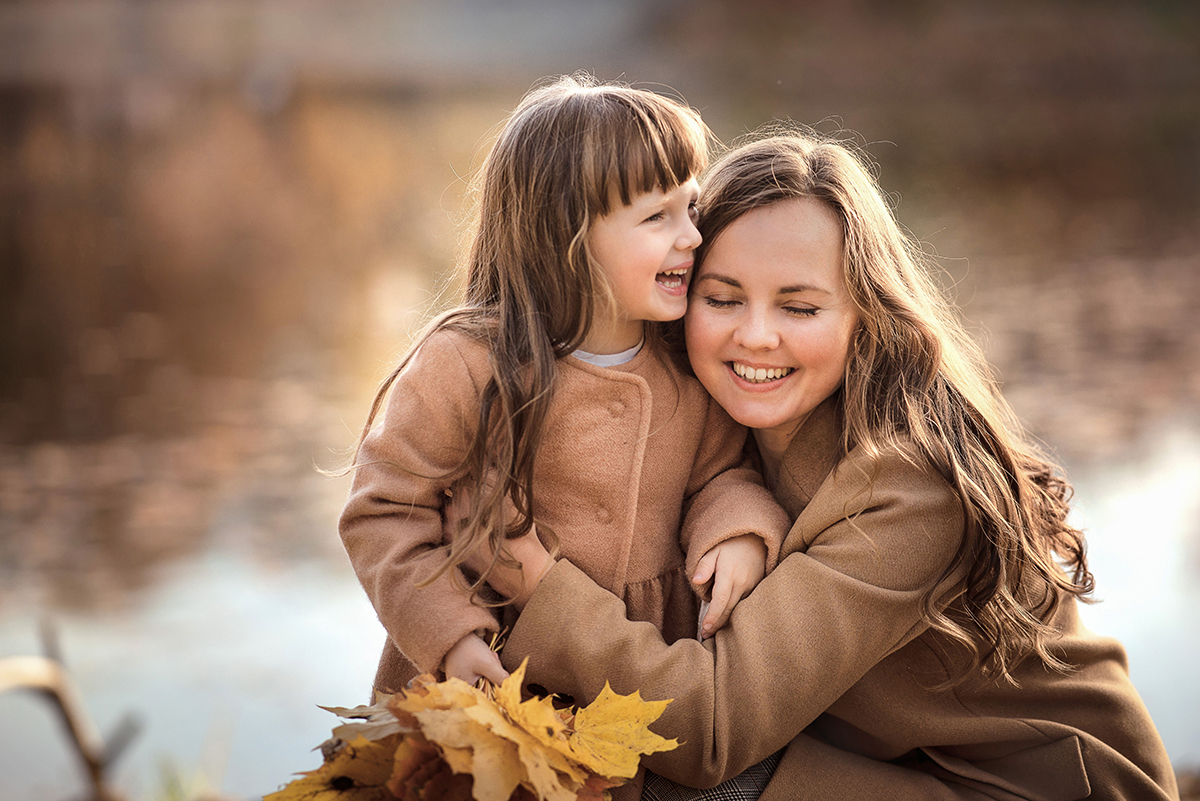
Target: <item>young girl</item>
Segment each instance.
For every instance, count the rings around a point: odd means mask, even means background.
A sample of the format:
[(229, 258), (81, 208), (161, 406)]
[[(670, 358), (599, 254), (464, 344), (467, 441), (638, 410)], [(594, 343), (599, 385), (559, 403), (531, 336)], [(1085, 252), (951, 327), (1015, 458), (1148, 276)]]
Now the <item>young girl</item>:
[[(466, 575), (460, 564), (484, 543), (490, 550), (533, 529), (624, 602), (630, 618), (652, 622), (667, 641), (695, 636), (700, 602), (688, 578), (703, 584), (713, 572), (713, 604), (703, 623), (710, 634), (773, 562), (789, 521), (743, 458), (744, 433), (664, 349), (658, 324), (683, 316), (698, 232), (695, 226), (696, 175), (706, 166), (708, 132), (695, 112), (657, 94), (573, 77), (533, 90), (512, 113), (481, 170), (478, 217), (468, 261), (464, 304), (435, 321), (379, 390), (359, 443), (353, 488), (339, 524), (346, 551), (388, 634), (374, 686), (393, 693), (418, 671), (499, 681), (507, 674), (483, 639), (503, 622), (478, 597), (492, 568)], [(456, 492), (467, 513), (451, 545), (442, 543), (446, 500)]]

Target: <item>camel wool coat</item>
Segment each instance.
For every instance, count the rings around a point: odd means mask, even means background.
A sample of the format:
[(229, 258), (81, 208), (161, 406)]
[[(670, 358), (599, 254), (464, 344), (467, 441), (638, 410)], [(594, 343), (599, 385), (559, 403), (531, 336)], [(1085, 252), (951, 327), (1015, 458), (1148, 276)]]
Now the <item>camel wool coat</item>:
[[(630, 618), (649, 622), (668, 641), (696, 635), (700, 603), (687, 578), (704, 552), (725, 539), (752, 532), (765, 539), (771, 566), (790, 521), (744, 455), (745, 433), (696, 382), (649, 342), (630, 362), (613, 367), (599, 368), (570, 356), (561, 359), (553, 399), (534, 463), (534, 513), (539, 529), (552, 529), (560, 539), (561, 553), (627, 606)], [(392, 385), (381, 420), (366, 437), (359, 452), (352, 488), (340, 520), (340, 534), (352, 564), (388, 635), (374, 685), (378, 691), (395, 692), (418, 672), (437, 672), (449, 648), (468, 632), (496, 632), (501, 626), (491, 609), (471, 603), (462, 581), (448, 573), (425, 587), (416, 586), (441, 563), (442, 509), (478, 424), (480, 394), (491, 375), (486, 345), (459, 332), (440, 330), (424, 343)]]
[(1029, 659), (1014, 672), (1019, 685), (987, 679), (977, 670), (952, 690), (931, 689), (954, 674), (954, 649), (923, 621), (920, 598), (941, 577), (964, 537), (964, 510), (958, 497), (938, 472), (899, 452), (884, 453), (877, 465), (856, 449), (833, 465), (842, 434), (836, 396), (812, 413), (785, 453), (777, 495), (796, 521), (785, 541), (779, 564), (735, 609), (730, 622), (709, 641), (666, 644), (653, 628), (624, 620), (620, 603), (564, 559), (549, 570), (522, 613), (501, 656), (510, 669), (529, 657), (527, 679), (585, 702), (597, 694), (607, 678), (620, 694), (639, 690), (645, 699), (674, 699), (653, 730), (684, 743), (676, 750), (646, 757), (644, 766), (683, 785), (713, 786), (782, 748), (786, 750), (762, 800), (841, 799), (1000, 799), (1149, 801), (1178, 798), (1174, 774), (1156, 729), (1129, 679), (1122, 645), (1083, 628), (1073, 599), (1065, 598), (1051, 623), (1062, 633), (1053, 648), (1074, 670), (1058, 674)]

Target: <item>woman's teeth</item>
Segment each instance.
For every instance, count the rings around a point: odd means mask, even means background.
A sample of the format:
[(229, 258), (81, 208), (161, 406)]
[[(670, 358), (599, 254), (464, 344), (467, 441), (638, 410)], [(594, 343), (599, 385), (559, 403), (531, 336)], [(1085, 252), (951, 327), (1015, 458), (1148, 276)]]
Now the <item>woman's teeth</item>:
[(747, 381), (754, 383), (761, 383), (778, 379), (784, 377), (793, 372), (795, 368), (753, 368), (734, 361), (731, 368), (737, 375)]
[(681, 269), (671, 270), (660, 273), (656, 276), (656, 280), (660, 283), (669, 288), (679, 287), (683, 284), (688, 271), (686, 267)]

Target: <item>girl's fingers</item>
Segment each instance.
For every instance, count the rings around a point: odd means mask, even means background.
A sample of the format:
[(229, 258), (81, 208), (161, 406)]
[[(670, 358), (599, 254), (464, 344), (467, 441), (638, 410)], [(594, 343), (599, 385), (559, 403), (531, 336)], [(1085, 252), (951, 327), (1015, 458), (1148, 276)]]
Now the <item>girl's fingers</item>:
[(493, 653), (492, 658), (487, 665), (482, 666), (481, 673), (486, 678), (492, 683), (498, 685), (508, 678), (509, 674), (503, 667), (500, 661), (499, 656)]
[(732, 581), (726, 573), (718, 573), (715, 580), (708, 612), (703, 622), (702, 637), (710, 636), (723, 626), (727, 620), (731, 611)]
[(712, 578), (717, 560), (719, 550), (716, 548), (710, 550), (700, 559), (695, 572), (691, 580), (694, 585), (701, 586), (705, 584)]

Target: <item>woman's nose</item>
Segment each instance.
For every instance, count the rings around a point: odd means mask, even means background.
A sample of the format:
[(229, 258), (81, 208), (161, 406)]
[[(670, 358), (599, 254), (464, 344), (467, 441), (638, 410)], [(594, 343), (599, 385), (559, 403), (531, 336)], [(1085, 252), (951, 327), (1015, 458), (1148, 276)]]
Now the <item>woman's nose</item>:
[(766, 314), (748, 309), (740, 321), (734, 333), (734, 341), (740, 346), (749, 350), (757, 350), (772, 349), (779, 346), (780, 340), (778, 332)]

